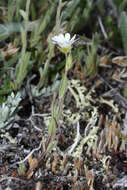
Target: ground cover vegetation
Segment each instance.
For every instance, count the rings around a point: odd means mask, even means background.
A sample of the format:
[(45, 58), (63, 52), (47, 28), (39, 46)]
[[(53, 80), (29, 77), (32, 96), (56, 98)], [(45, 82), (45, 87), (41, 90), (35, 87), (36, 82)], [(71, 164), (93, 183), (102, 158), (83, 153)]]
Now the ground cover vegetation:
[(15, 190), (19, 189), (24, 190), (30, 189), (35, 190), (63, 190), (67, 189), (80, 190), (123, 190), (127, 189), (127, 12), (127, 0), (121, 0), (33, 0), (1, 0), (0, 3), (0, 190)]

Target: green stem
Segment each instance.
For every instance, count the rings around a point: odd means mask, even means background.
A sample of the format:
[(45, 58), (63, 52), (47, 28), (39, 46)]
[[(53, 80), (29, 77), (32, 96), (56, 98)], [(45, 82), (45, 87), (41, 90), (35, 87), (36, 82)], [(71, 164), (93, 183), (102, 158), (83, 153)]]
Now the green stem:
[(52, 114), (49, 127), (49, 135), (55, 136), (56, 128), (56, 123), (59, 124), (59, 122), (62, 116), (63, 112), (63, 110), (64, 98), (67, 90), (68, 80), (67, 76), (68, 72), (72, 65), (72, 59), (71, 55), (66, 53), (65, 56), (66, 59), (65, 72), (62, 77), (61, 83), (60, 84), (58, 98), (56, 99), (55, 100), (52, 105)]

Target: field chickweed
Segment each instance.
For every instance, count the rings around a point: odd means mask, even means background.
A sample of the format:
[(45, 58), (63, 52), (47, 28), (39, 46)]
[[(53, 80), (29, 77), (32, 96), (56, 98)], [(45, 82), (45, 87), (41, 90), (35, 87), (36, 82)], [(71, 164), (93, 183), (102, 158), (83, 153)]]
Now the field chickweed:
[(72, 47), (72, 43), (73, 45), (76, 40), (75, 37), (76, 39), (76, 35), (75, 35), (71, 38), (70, 34), (68, 33), (67, 32), (64, 36), (64, 34), (60, 34), (53, 37), (52, 38), (53, 43), (58, 45), (61, 51), (66, 54), (67, 53), (69, 53)]

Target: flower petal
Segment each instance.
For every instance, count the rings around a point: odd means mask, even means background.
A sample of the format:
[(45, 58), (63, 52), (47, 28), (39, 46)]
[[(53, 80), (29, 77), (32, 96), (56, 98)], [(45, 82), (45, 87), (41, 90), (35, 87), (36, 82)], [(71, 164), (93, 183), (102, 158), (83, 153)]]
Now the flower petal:
[(65, 35), (65, 39), (68, 43), (70, 40), (70, 35), (71, 34), (67, 33)]
[(59, 36), (55, 36), (52, 38), (53, 42), (57, 44), (65, 42), (64, 41), (64, 35), (62, 34), (57, 35)]
[(64, 36), (61, 32), (60, 34), (55, 36), (52, 38), (53, 44), (57, 44), (60, 48), (66, 48), (71, 49), (71, 45), (77, 40), (75, 40), (76, 36), (75, 34), (71, 39), (71, 37), (69, 33), (65, 33), (65, 34)]
[(52, 36), (52, 41), (55, 43), (57, 43), (58, 40), (58, 36), (54, 36), (53, 38)]
[(65, 39), (64, 40), (64, 35), (63, 34), (59, 34), (58, 37), (58, 42), (60, 43), (64, 43)]
[(70, 42), (71, 40), (71, 43), (74, 43), (75, 42), (76, 34), (71, 38)]

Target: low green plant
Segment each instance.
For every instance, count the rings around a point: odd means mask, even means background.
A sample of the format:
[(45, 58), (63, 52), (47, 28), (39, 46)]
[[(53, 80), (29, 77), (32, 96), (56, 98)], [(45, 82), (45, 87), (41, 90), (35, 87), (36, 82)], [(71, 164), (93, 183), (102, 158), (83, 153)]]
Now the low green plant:
[(51, 19), (54, 15), (54, 14), (56, 7), (56, 3), (57, 1), (56, 0), (52, 2), (48, 8), (47, 11), (44, 16), (41, 17), (38, 22), (37, 27), (36, 26), (33, 32), (32, 31), (30, 42), (30, 46), (33, 47), (37, 46), (40, 41), (42, 37), (42, 34), (50, 24), (51, 23)]
[(123, 94), (126, 99), (127, 97), (127, 87), (125, 87), (123, 91)]
[(52, 102), (52, 106), (51, 113), (52, 111), (51, 118), (48, 130), (49, 136), (54, 137), (56, 132), (56, 125), (59, 125), (59, 122), (62, 116), (63, 112), (63, 105), (66, 92), (67, 91), (68, 81), (67, 75), (69, 70), (71, 69), (72, 65), (72, 59), (71, 52), (72, 44), (73, 44), (75, 40), (75, 35), (71, 40), (70, 38), (70, 34), (68, 33), (66, 33), (65, 36), (63, 34), (59, 34), (59, 35), (52, 38), (53, 42), (53, 43), (57, 44), (60, 51), (65, 55), (66, 61), (65, 67), (65, 71), (62, 77), (58, 92), (58, 97), (54, 99), (53, 104)]
[(8, 96), (7, 100), (3, 103), (2, 104), (0, 107), (0, 129), (6, 127), (9, 123), (13, 121), (14, 117), (14, 112), (15, 114), (17, 107), (18, 109), (19, 103), (21, 100), (21, 94), (19, 92), (15, 95), (14, 95), (13, 91), (10, 96)]
[[(46, 81), (46, 80), (48, 77), (49, 66), (50, 62), (54, 55), (54, 45), (53, 45), (51, 40), (51, 36), (49, 35), (47, 40), (48, 42), (48, 54), (47, 59), (44, 65), (44, 69), (42, 71), (42, 68), (39, 69), (40, 73), (40, 78), (38, 86), (39, 86), (39, 89), (42, 88)], [(63, 2), (62, 4), (62, 0), (59, 0), (59, 4), (57, 10), (56, 19), (56, 23), (54, 27), (54, 31), (57, 35), (59, 33), (61, 25), (61, 9), (63, 8), (64, 4)]]
[(87, 53), (85, 59), (85, 67), (84, 65), (85, 76), (90, 78), (95, 76), (97, 72), (98, 63), (99, 63), (97, 52), (98, 47), (99, 43), (99, 37), (97, 33), (93, 36), (92, 41), (90, 45), (88, 45), (87, 49)]
[(120, 30), (123, 44), (125, 54), (127, 55), (127, 16), (125, 12), (122, 12), (120, 18)]
[(21, 86), (28, 72), (28, 71), (30, 64), (30, 59), (31, 53), (26, 50), (27, 48), (27, 34), (28, 24), (29, 12), (30, 0), (27, 0), (26, 7), (26, 12), (22, 10), (20, 10), (20, 14), (21, 14), (24, 20), (25, 24), (24, 28), (22, 27), (21, 26), (21, 31), (22, 47), (21, 58), (20, 58), (18, 63), (16, 67), (16, 84), (15, 82), (16, 87), (14, 88), (19, 89), (20, 89)]

